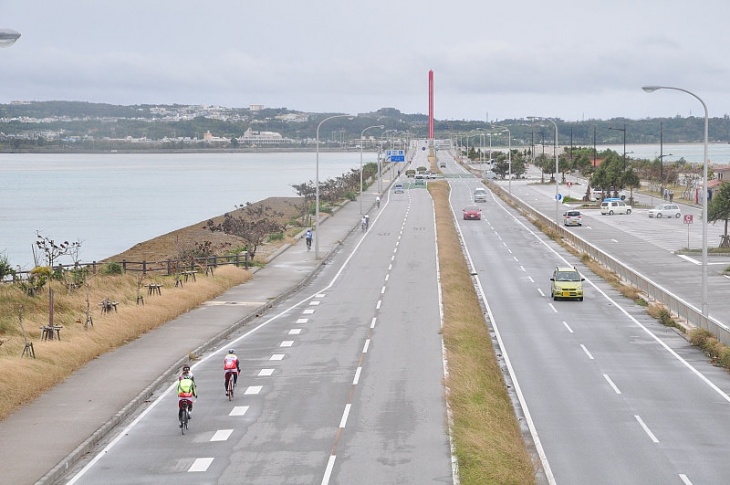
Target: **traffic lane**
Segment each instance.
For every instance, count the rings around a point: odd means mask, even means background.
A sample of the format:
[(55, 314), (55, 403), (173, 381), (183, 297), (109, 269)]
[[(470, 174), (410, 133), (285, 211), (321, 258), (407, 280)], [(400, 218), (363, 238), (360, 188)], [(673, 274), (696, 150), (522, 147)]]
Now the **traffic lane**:
[(393, 252), (393, 262), (382, 297), (382, 303), (373, 318), (373, 329), (352, 407), (338, 447), (331, 483), (361, 483), (366, 476), (368, 483), (427, 483), (435, 481), (452, 482), (450, 451), (442, 382), (444, 377), (438, 288), (437, 284), (434, 223), (431, 199), (425, 190), (412, 191), (413, 205), (403, 225), (399, 247)]
[[(286, 483), (280, 476), (303, 477), (316, 476), (321, 480), (337, 425), (333, 415), (342, 413), (342, 403), (332, 401), (331, 396), (347, 394), (367, 326), (354, 325), (353, 321), (360, 312), (372, 313), (372, 299), (379, 295), (380, 287), (372, 286), (371, 297), (367, 294), (368, 285), (360, 280), (357, 291), (348, 292), (353, 297), (341, 306), (331, 305), (337, 316), (331, 324), (325, 317), (323, 330), (312, 317), (324, 297), (318, 293), (298, 306), (287, 309), (286, 304), (294, 305), (302, 295), (296, 295), (271, 311), (281, 313), (263, 326), (245, 329), (245, 338), (235, 344), (242, 360), (242, 375), (234, 402), (230, 404), (223, 392), (222, 354), (193, 366), (201, 396), (196, 403), (190, 433), (182, 438), (176, 420), (176, 396), (171, 392), (134, 428), (89, 471), (79, 483), (99, 483), (119, 477), (137, 482), (157, 481), (172, 474), (179, 481), (198, 483), (202, 480), (239, 483), (241, 476), (250, 476), (252, 483)], [(190, 442), (206, 442), (206, 435), (213, 435), (222, 430), (234, 430), (223, 442), (207, 447), (191, 447)], [(145, 429), (149, 423), (167, 423), (161, 444), (150, 439)], [(300, 438), (300, 450), (286, 448), (292, 430), (298, 430), (310, 439)], [(288, 454), (286, 462), (296, 469), (287, 469), (271, 456)], [(406, 209), (395, 206), (392, 212), (404, 214)], [(296, 386), (290, 386), (288, 375), (293, 375)], [(210, 416), (217, 416), (225, 422), (211, 421)], [(332, 276), (331, 266), (324, 271)]]
[[(668, 291), (699, 308), (701, 307), (701, 254), (677, 256), (669, 253), (666, 249), (678, 250), (687, 246), (687, 232), (682, 236), (676, 231), (666, 232), (667, 222), (641, 217), (637, 213), (626, 216), (592, 216), (595, 222), (586, 227), (571, 229), (574, 233), (663, 287)], [(730, 301), (725, 296), (730, 281), (725, 276), (723, 270), (730, 262), (727, 258), (710, 256), (708, 260), (708, 278), (707, 282), (709, 315), (728, 325), (726, 316), (730, 314)], [(549, 188), (534, 184), (524, 186), (538, 201), (529, 204), (550, 218)], [(697, 249), (701, 244), (701, 222), (695, 217), (695, 223), (689, 226), (690, 246)], [(708, 242), (717, 241), (721, 232), (719, 225), (709, 224), (708, 229)], [(671, 238), (669, 242), (659, 242)], [(675, 219), (672, 223), (680, 223)]]
[(641, 428), (632, 422), (632, 416), (622, 411), (620, 406), (606, 406), (611, 399), (610, 386), (592, 368), (588, 355), (579, 342), (575, 342), (562, 314), (571, 312), (576, 305), (594, 321), (614, 322), (616, 315), (600, 315), (610, 308), (587, 293), (585, 302), (554, 302), (549, 297), (548, 279), (557, 257), (546, 255), (543, 244), (525, 244), (529, 236), (515, 230), (520, 225), (507, 219), (506, 224), (497, 216), (489, 220), (494, 229), (471, 239), (467, 244), (477, 267), (489, 268), (489, 276), (480, 278), (493, 317), (504, 343), (554, 474), (559, 483), (585, 483), (589, 481), (601, 481), (601, 477), (611, 477), (614, 483), (638, 483), (632, 480), (656, 478), (655, 469), (667, 469), (668, 464), (663, 457), (654, 453)]
[[(630, 398), (625, 403), (629, 411), (653, 423), (657, 412), (664, 417), (664, 406), (656, 406), (657, 402), (673, 400), (680, 418), (686, 412), (691, 412), (691, 403), (685, 403), (682, 398), (671, 397), (676, 390), (672, 383), (683, 383), (682, 389), (692, 389), (687, 393), (692, 396), (705, 394), (711, 407), (716, 409), (716, 401), (724, 398), (675, 358), (641, 327), (645, 326), (669, 341), (671, 348), (688, 348), (686, 341), (673, 332), (646, 315), (642, 308), (629, 318), (615, 318), (611, 315), (600, 316), (600, 309), (613, 312), (614, 305), (589, 309), (588, 305), (577, 304), (569, 302), (559, 306), (556, 302), (550, 305), (558, 310), (570, 310), (571, 318), (562, 321), (563, 330), (581, 339), (581, 350), (593, 365), (600, 367), (604, 362), (615, 363), (621, 371), (615, 370), (600, 372), (613, 389), (617, 388), (608, 377), (615, 374), (617, 379), (622, 381), (625, 377), (635, 383), (637, 390), (630, 396), (637, 395), (637, 402), (646, 402), (650, 405), (642, 407), (636, 405)], [(669, 447), (681, 449), (680, 453), (667, 453), (676, 473), (699, 477), (708, 475), (708, 471), (690, 467), (686, 457), (702, 447), (712, 433), (712, 429), (724, 429), (723, 413), (715, 413), (714, 419), (721, 419), (719, 423), (709, 426), (703, 431), (709, 433), (693, 443), (681, 439), (685, 434), (692, 435), (692, 431), (703, 427), (690, 424), (688, 429), (671, 417), (666, 422), (662, 419), (655, 425), (662, 433), (667, 425), (677, 435)], [(634, 377), (634, 370), (641, 367), (641, 362), (651, 370), (651, 375)], [(717, 478), (726, 472), (723, 465), (712, 470)], [(695, 454), (694, 463), (701, 463), (706, 455), (700, 452)], [(677, 370), (678, 374), (667, 376), (664, 367)], [(713, 446), (723, 448), (728, 444), (721, 438)], [(626, 363), (627, 357), (635, 356), (638, 360)], [(705, 369), (717, 374), (712, 366), (704, 365)], [(636, 323), (635, 318), (643, 318), (642, 322)], [(603, 288), (603, 291), (610, 292), (610, 288)], [(669, 394), (662, 397), (662, 392)], [(524, 338), (525, 332), (519, 335)], [(496, 306), (502, 302), (497, 300)]]

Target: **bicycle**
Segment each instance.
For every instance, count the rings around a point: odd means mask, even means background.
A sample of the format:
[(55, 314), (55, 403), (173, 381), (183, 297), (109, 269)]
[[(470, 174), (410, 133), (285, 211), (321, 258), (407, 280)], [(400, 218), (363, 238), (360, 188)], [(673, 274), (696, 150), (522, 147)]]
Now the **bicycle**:
[(230, 402), (233, 399), (235, 383), (234, 376), (234, 372), (231, 372), (227, 373), (228, 377), (227, 390), (227, 395)]
[(363, 232), (366, 232), (367, 228), (367, 223), (364, 221), (361, 222), (361, 227)]
[(190, 401), (186, 399), (181, 399), (179, 406), (179, 416), (180, 424), (179, 426), (181, 430), (183, 436), (188, 428), (188, 424), (190, 416), (189, 413), (189, 409)]
[(306, 238), (306, 242), (307, 250), (309, 251), (311, 250), (312, 240), (311, 238)]

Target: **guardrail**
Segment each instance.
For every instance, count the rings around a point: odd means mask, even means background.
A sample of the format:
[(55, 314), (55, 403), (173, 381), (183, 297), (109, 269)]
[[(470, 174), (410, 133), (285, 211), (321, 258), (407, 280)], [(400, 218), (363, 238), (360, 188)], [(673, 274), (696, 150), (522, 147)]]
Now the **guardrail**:
[(569, 241), (577, 250), (587, 254), (599, 263), (614, 273), (628, 284), (635, 286), (652, 300), (663, 304), (673, 314), (687, 322), (691, 326), (706, 329), (721, 342), (726, 345), (730, 345), (730, 328), (714, 318), (702, 315), (701, 310), (690, 304), (640, 273), (630, 268), (573, 233), (567, 230), (519, 199), (508, 193), (500, 184), (487, 180), (488, 186), (529, 218), (537, 220), (557, 233), (565, 240)]

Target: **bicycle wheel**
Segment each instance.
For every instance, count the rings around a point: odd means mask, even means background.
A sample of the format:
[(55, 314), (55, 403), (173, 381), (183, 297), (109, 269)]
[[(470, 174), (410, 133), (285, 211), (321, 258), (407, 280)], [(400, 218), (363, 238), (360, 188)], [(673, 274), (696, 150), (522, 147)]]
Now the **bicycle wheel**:
[(230, 377), (229, 375), (228, 386), (228, 395), (229, 401), (232, 400), (233, 396), (233, 387), (234, 389), (233, 382), (234, 380), (232, 374)]
[(181, 433), (184, 435), (188, 427), (188, 418), (189, 420), (188, 411), (188, 405), (186, 401), (182, 405), (182, 412), (180, 420), (181, 427), (180, 425)]

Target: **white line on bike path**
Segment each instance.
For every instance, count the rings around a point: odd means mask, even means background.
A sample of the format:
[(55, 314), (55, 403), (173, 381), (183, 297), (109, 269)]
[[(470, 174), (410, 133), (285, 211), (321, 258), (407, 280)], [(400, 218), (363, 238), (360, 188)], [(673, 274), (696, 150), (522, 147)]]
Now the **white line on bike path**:
[(229, 438), (233, 431), (233, 429), (225, 429), (223, 430), (217, 430), (214, 434), (212, 438), (210, 440), (211, 442), (216, 441), (225, 441)]
[(229, 414), (229, 416), (244, 416), (248, 410), (250, 406), (235, 406)]
[(275, 369), (269, 368), (263, 368), (265, 369), (261, 369), (258, 375), (260, 377), (264, 377), (273, 375)]
[(213, 462), (214, 458), (197, 458), (188, 470), (188, 472), (205, 472)]

